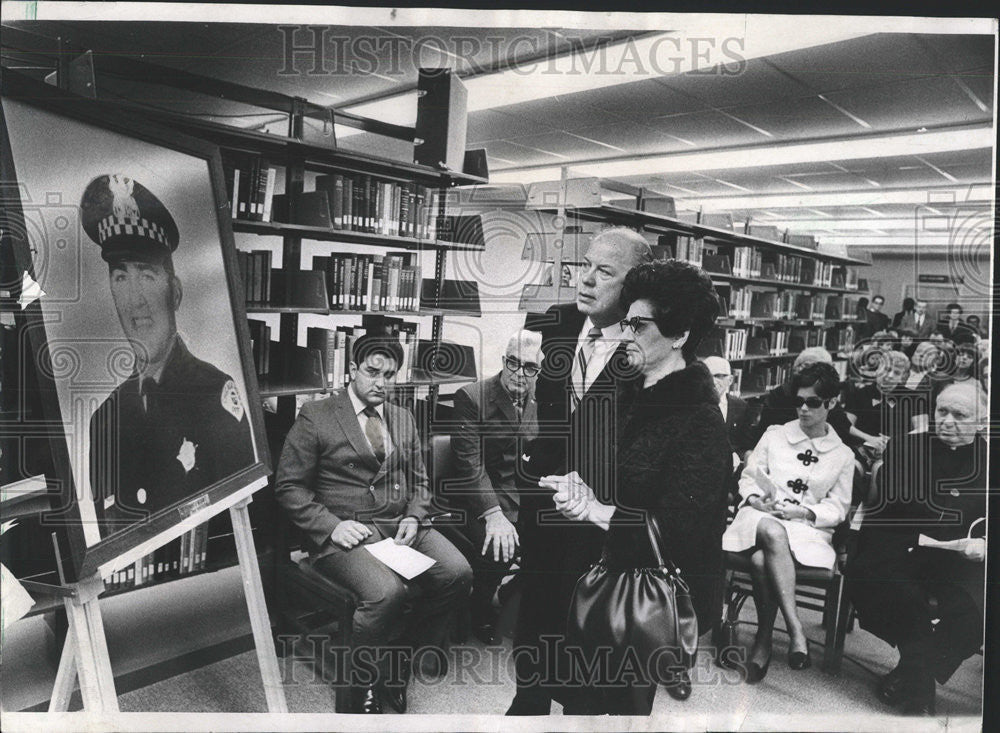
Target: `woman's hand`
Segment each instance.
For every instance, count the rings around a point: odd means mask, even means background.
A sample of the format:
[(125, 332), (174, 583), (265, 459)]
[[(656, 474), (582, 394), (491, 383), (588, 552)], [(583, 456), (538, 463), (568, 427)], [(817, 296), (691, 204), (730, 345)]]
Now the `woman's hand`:
[(814, 521), (816, 516), (814, 512), (810, 509), (797, 504), (782, 501), (777, 503), (774, 508), (773, 515), (781, 519), (790, 520), (803, 519), (809, 521)]
[(593, 491), (582, 479), (577, 472), (574, 471), (565, 475), (552, 475), (540, 477), (539, 485), (554, 491), (553, 500), (558, 510), (569, 519), (576, 521), (582, 521), (586, 518), (589, 505), (592, 501), (596, 501)]
[(986, 548), (986, 540), (983, 538), (973, 538), (962, 551), (962, 554), (965, 559), (975, 562), (982, 562), (985, 560)]

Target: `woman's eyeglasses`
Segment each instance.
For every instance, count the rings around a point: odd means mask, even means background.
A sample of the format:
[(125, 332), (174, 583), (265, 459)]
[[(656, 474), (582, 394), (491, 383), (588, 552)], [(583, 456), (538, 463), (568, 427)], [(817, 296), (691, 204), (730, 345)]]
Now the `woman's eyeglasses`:
[(505, 368), (514, 373), (522, 371), (525, 377), (534, 377), (540, 372), (540, 365), (531, 362), (523, 363), (516, 358), (504, 356), (503, 361)]
[(804, 398), (800, 396), (795, 396), (793, 399), (793, 403), (796, 408), (802, 407), (804, 404), (811, 409), (818, 409), (826, 406), (828, 400), (815, 396), (806, 397)]
[(655, 319), (651, 317), (635, 316), (629, 319), (624, 319), (620, 321), (620, 326), (623, 332), (628, 328), (632, 329), (633, 334), (637, 333), (642, 322), (655, 322)]

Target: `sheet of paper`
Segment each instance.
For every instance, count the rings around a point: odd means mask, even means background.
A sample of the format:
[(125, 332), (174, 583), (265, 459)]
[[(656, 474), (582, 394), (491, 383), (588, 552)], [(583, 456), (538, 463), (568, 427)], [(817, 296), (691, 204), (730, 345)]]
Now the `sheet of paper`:
[(434, 559), (406, 545), (397, 545), (393, 539), (389, 538), (376, 543), (363, 545), (371, 554), (405, 579), (409, 580), (419, 575), (436, 563)]
[(922, 534), (918, 538), (918, 546), (955, 551), (963, 551), (974, 539), (964, 538), (948, 541), (940, 541)]

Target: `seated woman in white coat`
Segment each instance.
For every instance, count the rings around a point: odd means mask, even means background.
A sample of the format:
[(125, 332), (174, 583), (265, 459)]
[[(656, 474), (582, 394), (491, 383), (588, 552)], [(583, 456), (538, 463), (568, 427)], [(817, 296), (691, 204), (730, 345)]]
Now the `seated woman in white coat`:
[(831, 542), (834, 528), (845, 520), (851, 502), (854, 455), (827, 423), (828, 411), (835, 405), (840, 389), (839, 377), (832, 364), (813, 363), (794, 376), (791, 385), (799, 419), (769, 428), (754, 449), (740, 480), (741, 508), (723, 536), (723, 550), (749, 553), (752, 568), (754, 600), (758, 615), (758, 628), (746, 669), (748, 683), (762, 680), (770, 664), (773, 627), (780, 606), (790, 636), (788, 664), (794, 670), (806, 669), (811, 663), (805, 634), (795, 606), (796, 565), (832, 568), (837, 558)]

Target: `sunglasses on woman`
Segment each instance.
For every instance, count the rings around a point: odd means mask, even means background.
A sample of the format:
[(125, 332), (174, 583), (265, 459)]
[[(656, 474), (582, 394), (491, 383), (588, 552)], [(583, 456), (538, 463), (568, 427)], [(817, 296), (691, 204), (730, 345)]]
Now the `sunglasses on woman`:
[(643, 321), (644, 322), (655, 322), (655, 319), (651, 317), (639, 316), (635, 316), (629, 319), (624, 319), (620, 321), (620, 326), (623, 333), (628, 328), (632, 329), (633, 334), (637, 333)]
[(802, 407), (804, 405), (808, 406), (811, 409), (818, 409), (826, 406), (829, 400), (814, 396), (807, 397), (795, 396), (793, 399), (793, 403), (796, 408)]
[(521, 370), (526, 377), (534, 377), (540, 372), (540, 365), (531, 362), (523, 363), (516, 358), (504, 356), (503, 361), (504, 366), (510, 371), (515, 373)]

